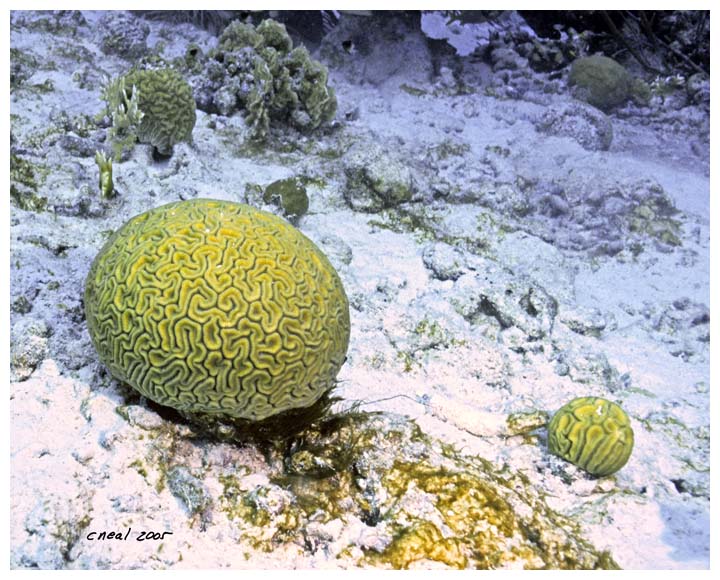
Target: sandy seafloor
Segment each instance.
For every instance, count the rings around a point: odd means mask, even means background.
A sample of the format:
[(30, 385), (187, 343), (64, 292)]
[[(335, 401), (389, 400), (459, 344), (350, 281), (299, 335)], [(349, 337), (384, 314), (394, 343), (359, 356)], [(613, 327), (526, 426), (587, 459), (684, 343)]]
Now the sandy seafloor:
[[(430, 53), (422, 33), (405, 31), (397, 38), (380, 26), (371, 51), (348, 56), (331, 33), (315, 56), (328, 63), (339, 106), (334, 126), (314, 134), (278, 133), (288, 147), (256, 152), (241, 148), (248, 134), (241, 111), (228, 118), (198, 111), (192, 144), (179, 143), (169, 161), (153, 162), (149, 146), (141, 145), (113, 169), (118, 197), (106, 203), (99, 199), (93, 141), (104, 129), (79, 137), (76, 118), (101, 112), (100, 74), (120, 75), (133, 60), (100, 51), (108, 27), (102, 13), (83, 12), (82, 19), (65, 15), (66, 29), (52, 15), (13, 13), (10, 46), (34, 57), (28, 78), (11, 93), (13, 147), (47, 169), (36, 193), (49, 201), (44, 212), (11, 208), (11, 567), (18, 568), (325, 568), (379, 565), (362, 559), (370, 551), (381, 553), (393, 539), (385, 527), (347, 515), (303, 519), (293, 533), (275, 534), (293, 494), (270, 481), (274, 469), (256, 448), (195, 438), (190, 427), (178, 425), (123, 389), (103, 370), (89, 340), (81, 304), (85, 275), (108, 234), (131, 216), (175, 200), (202, 197), (249, 202), (276, 213), (247, 187), (297, 175), (309, 176), (309, 210), (297, 227), (325, 251), (342, 279), (351, 304), (352, 331), (348, 358), (339, 375), (338, 395), (401, 425), (413, 419), (432, 442), (453, 444), (462, 456), (485, 458), (495, 469), (522, 474), (550, 508), (574, 522), (583, 538), (624, 568), (701, 569), (709, 567), (710, 492), (709, 465), (709, 113), (672, 92), (643, 106), (630, 103), (608, 115), (614, 138), (608, 151), (584, 149), (570, 133), (551, 135), (539, 129), (541, 117), (571, 101), (565, 77), (503, 71), (513, 81), (526, 83), (520, 97), (503, 89), (502, 66)], [(621, 404), (631, 418), (636, 443), (630, 462), (614, 476), (596, 479), (547, 452), (543, 427), (528, 436), (509, 433), (506, 421), (511, 413), (555, 410), (573, 397), (603, 396)], [(377, 211), (365, 211), (347, 190), (347, 175), (356, 166), (371, 167), (413, 190), (411, 201)], [(166, 58), (182, 55), (189, 41), (208, 49), (216, 37), (194, 26), (145, 21), (148, 51), (162, 41)], [(240, 473), (240, 492), (265, 491), (267, 520), (244, 521), (228, 511), (222, 475)], [(205, 504), (200, 514), (175, 486), (159, 485), (168, 470), (152, 460), (168, 448)], [(88, 530), (173, 530), (165, 542), (88, 542)], [(642, 204), (655, 209), (634, 231), (628, 226)], [(405, 501), (405, 514), (428, 508), (420, 494)], [(409, 567), (444, 567), (443, 562), (418, 557)], [(668, 211), (659, 227), (652, 224), (662, 205)], [(51, 90), (37, 89), (49, 78)]]

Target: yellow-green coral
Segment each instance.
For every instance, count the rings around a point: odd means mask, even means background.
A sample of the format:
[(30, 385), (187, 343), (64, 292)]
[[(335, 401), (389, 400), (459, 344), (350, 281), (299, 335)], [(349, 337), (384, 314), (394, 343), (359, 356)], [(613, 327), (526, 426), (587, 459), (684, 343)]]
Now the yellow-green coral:
[(628, 416), (618, 405), (602, 398), (588, 397), (580, 397), (571, 401), (558, 410), (553, 417), (548, 427), (548, 447), (551, 452), (576, 465), (595, 476), (607, 476), (620, 470), (627, 462), (633, 449), (634, 437)]
[(349, 307), (341, 281), (327, 258), (309, 239), (278, 217), (241, 204), (209, 200), (195, 200), (164, 205), (133, 218), (111, 237), (93, 262), (86, 282), (85, 309), (90, 335), (100, 357), (117, 379), (127, 382), (149, 399), (185, 412), (259, 421), (287, 411), (311, 407), (334, 386), (336, 376), (344, 361), (349, 339)]
[[(434, 504), (448, 529), (451, 538), (457, 538), (461, 546), (471, 552), (475, 567), (490, 568), (497, 566), (502, 561), (509, 559), (500, 547), (517, 532), (517, 525), (512, 507), (498, 492), (491, 483), (472, 476), (468, 473), (454, 472), (424, 464), (413, 464), (397, 462), (385, 477), (385, 483), (392, 496), (407, 493), (409, 485), (413, 485), (424, 492), (435, 496)], [(463, 557), (455, 562), (460, 567), (465, 567), (465, 558)]]
[(610, 58), (598, 55), (594, 55), (589, 57), (577, 59), (573, 62), (568, 80), (569, 84), (577, 87), (577, 96), (592, 105), (604, 111), (608, 111), (613, 108), (622, 104), (630, 97), (632, 88), (632, 78), (622, 65)]
[(104, 90), (103, 95), (113, 119), (113, 131), (120, 135), (131, 135), (131, 142), (136, 137), (141, 143), (148, 143), (155, 147), (161, 154), (168, 155), (176, 143), (183, 141), (190, 141), (196, 120), (195, 103), (190, 85), (174, 69), (161, 69), (159, 70), (133, 70), (109, 83)]

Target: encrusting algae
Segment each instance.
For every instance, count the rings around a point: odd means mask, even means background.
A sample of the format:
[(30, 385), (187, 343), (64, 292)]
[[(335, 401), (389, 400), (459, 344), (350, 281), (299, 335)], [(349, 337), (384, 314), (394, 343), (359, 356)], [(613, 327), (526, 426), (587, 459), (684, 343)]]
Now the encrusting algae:
[(357, 565), (403, 569), (428, 566), (432, 563), (458, 569), (554, 568), (559, 569), (618, 568), (609, 554), (597, 551), (579, 535), (577, 526), (550, 509), (522, 476), (506, 476), (482, 459), (462, 456), (456, 449), (428, 438), (414, 423), (397, 416), (382, 416), (353, 411), (336, 415), (284, 442), (277, 442), (266, 451), (272, 471), (268, 482), (243, 491), (237, 480), (223, 476), (222, 510), (241, 528), (241, 534), (258, 549), (270, 552), (284, 542), (302, 542), (307, 525), (362, 526), (377, 541), (325, 547), (339, 559), (349, 558)]

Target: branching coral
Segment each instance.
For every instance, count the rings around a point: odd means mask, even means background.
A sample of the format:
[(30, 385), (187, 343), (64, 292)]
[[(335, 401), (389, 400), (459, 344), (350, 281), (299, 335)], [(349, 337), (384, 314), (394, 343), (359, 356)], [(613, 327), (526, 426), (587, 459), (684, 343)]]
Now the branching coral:
[(265, 139), (273, 121), (285, 122), (301, 130), (313, 130), (334, 119), (337, 103), (333, 89), (328, 86), (328, 73), (325, 66), (312, 59), (306, 48), (301, 46), (295, 48), (283, 24), (269, 19), (256, 26), (236, 20), (225, 29), (219, 39), (218, 47), (209, 52), (204, 76), (213, 95), (201, 100), (201, 105), (211, 111), (229, 115), (238, 108), (247, 110), (247, 121), (255, 139)]
[(112, 125), (108, 131), (108, 136), (112, 146), (113, 158), (118, 162), (125, 151), (131, 151), (137, 141), (137, 129), (144, 115), (138, 106), (138, 90), (132, 85), (126, 88), (125, 78), (121, 76), (107, 81), (102, 91), (102, 97), (106, 104), (106, 113), (111, 117)]

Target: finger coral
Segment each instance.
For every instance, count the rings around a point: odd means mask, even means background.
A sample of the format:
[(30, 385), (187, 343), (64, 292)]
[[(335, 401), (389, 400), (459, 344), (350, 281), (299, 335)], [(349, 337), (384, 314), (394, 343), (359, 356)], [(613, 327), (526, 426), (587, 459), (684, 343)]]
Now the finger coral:
[(605, 399), (592, 397), (580, 397), (571, 401), (559, 409), (553, 417), (548, 427), (548, 447), (552, 453), (574, 464), (595, 476), (608, 476), (620, 470), (627, 462), (632, 452), (634, 440), (633, 432), (627, 415), (620, 406)]
[(237, 203), (207, 200), (194, 200), (168, 204), (132, 218), (112, 236), (94, 260), (86, 281), (85, 310), (90, 335), (100, 358), (116, 379), (126, 382), (153, 401), (188, 413), (260, 421), (284, 412), (310, 407), (335, 386), (336, 376), (345, 359), (350, 330), (348, 302), (340, 279), (325, 255), (303, 234), (276, 216)]

